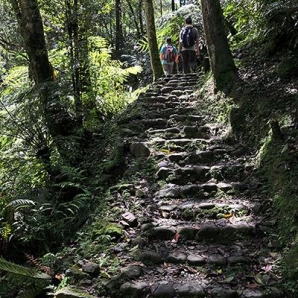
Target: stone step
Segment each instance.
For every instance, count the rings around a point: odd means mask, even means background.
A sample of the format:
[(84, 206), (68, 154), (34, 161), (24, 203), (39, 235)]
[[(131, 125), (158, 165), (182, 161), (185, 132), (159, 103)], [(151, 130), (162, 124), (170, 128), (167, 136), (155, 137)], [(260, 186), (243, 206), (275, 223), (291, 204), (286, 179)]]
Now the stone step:
[(215, 202), (207, 201), (198, 203), (193, 201), (188, 201), (180, 202), (176, 200), (171, 200), (163, 201), (163, 200), (155, 204), (157, 205), (152, 204), (148, 206), (151, 210), (155, 210), (159, 213), (162, 218), (169, 218), (180, 219), (190, 221), (194, 220), (198, 222), (205, 218), (210, 219), (215, 219), (236, 217), (241, 219), (248, 215), (254, 207), (253, 203), (250, 202), (245, 205), (241, 203), (234, 203), (222, 203), (214, 201)]
[[(156, 177), (169, 183), (173, 183), (179, 185), (187, 184), (192, 183), (205, 183), (211, 180), (216, 183), (223, 182), (234, 182), (243, 181), (251, 175), (252, 166), (245, 165), (241, 164), (233, 164), (215, 165), (210, 167), (201, 165), (190, 165), (183, 167), (171, 167), (171, 163), (166, 166), (163, 166), (159, 168), (156, 174)], [(162, 165), (167, 163), (159, 163)]]
[(160, 115), (156, 114), (156, 118), (148, 118), (140, 120), (139, 122), (142, 127), (144, 127), (144, 130), (151, 128), (155, 128), (166, 127), (168, 124), (168, 119), (160, 117), (157, 117)]
[[(257, 284), (253, 277), (245, 276), (236, 273), (232, 274), (229, 270), (219, 269), (210, 270), (206, 272), (202, 271), (199, 267), (191, 267), (190, 265), (178, 264), (179, 265), (163, 263), (164, 264), (157, 264), (157, 267), (133, 264), (122, 269), (119, 275), (110, 280), (105, 286), (111, 294), (111, 297), (119, 298), (123, 297), (127, 298), (158, 297), (167, 298), (183, 297), (212, 298), (216, 297), (225, 298), (279, 298), (286, 297), (282, 291), (273, 286)], [(153, 284), (150, 277), (155, 275), (155, 281)], [(249, 268), (252, 273), (254, 268), (250, 267), (243, 272), (248, 272)], [(264, 278), (268, 279), (268, 275), (264, 274)], [(222, 274), (217, 273), (221, 270)]]
[(150, 297), (170, 298), (181, 297), (206, 298), (210, 297), (231, 298), (280, 298), (285, 297), (282, 291), (274, 287), (269, 287), (266, 289), (256, 290), (246, 289), (242, 291), (238, 291), (228, 286), (220, 285), (211, 286), (201, 285), (200, 281), (185, 281), (185, 278), (180, 278), (170, 282), (164, 281), (160, 276), (160, 280), (154, 284), (148, 283), (144, 281), (128, 281), (121, 285), (118, 293), (111, 297), (123, 298), (121, 297), (130, 298), (143, 298)]
[(212, 141), (212, 139), (194, 138), (186, 138), (168, 139), (157, 137), (156, 138), (152, 138), (148, 143), (152, 146), (156, 148), (157, 150), (164, 149), (170, 150), (172, 152), (183, 152), (192, 151), (196, 150), (201, 147), (203, 148), (208, 146)]
[(160, 190), (156, 192), (155, 197), (158, 198), (184, 198), (191, 197), (197, 200), (203, 200), (209, 197), (209, 198), (215, 195), (218, 195), (218, 192), (231, 195), (236, 194), (242, 193), (246, 193), (246, 191), (250, 191), (257, 188), (259, 184), (249, 184), (241, 182), (233, 182), (229, 183), (221, 182), (206, 182), (208, 183), (194, 184), (181, 185), (173, 184), (167, 184), (160, 189)]
[[(249, 250), (244, 247), (244, 243), (233, 242), (225, 246), (220, 244), (214, 245), (204, 245), (193, 242), (186, 246), (178, 246), (176, 241), (165, 242), (163, 241), (157, 242), (146, 243), (143, 247), (139, 247), (138, 251), (134, 251), (132, 258), (147, 265), (154, 264), (160, 264), (164, 263), (173, 264), (187, 264), (191, 266), (204, 266), (209, 267), (214, 265), (223, 266), (230, 266), (242, 264), (248, 264), (253, 263), (253, 259)], [(266, 255), (270, 259), (270, 251), (268, 251)]]
[[(177, 118), (181, 118), (180, 116), (176, 115), (172, 115), (169, 117), (161, 117), (161, 115), (156, 111), (147, 111), (147, 116), (142, 119), (139, 119), (135, 120), (129, 119), (121, 120), (122, 123), (126, 123), (130, 121), (133, 123), (132, 121), (138, 121), (137, 123), (145, 129), (143, 130), (154, 129), (162, 129), (172, 127), (177, 127), (177, 121), (174, 116), (177, 116)], [(191, 126), (195, 124), (199, 126), (204, 125), (203, 117), (198, 115), (194, 115), (186, 116), (188, 115), (183, 115), (184, 122), (184, 126)], [(183, 128), (182, 122), (182, 120), (179, 125)]]
[(195, 108), (195, 101), (192, 102), (188, 100), (182, 100), (182, 99), (175, 96), (170, 96), (172, 97), (167, 98), (160, 96), (159, 96), (155, 98), (150, 102), (150, 105), (148, 105), (148, 101), (143, 104), (147, 111), (148, 110), (161, 110), (171, 108), (177, 109), (180, 108), (189, 107)]
[(196, 138), (209, 139), (211, 135), (211, 131), (209, 127), (205, 125), (203, 126), (184, 126), (180, 128), (178, 127), (171, 127), (160, 129), (151, 129), (147, 130), (148, 135), (158, 136), (166, 139), (185, 138)]
[(188, 115), (173, 113), (170, 117), (170, 119), (177, 121), (183, 122), (185, 123), (189, 122), (187, 123), (193, 122), (194, 124), (197, 123), (201, 123), (207, 117), (197, 114), (192, 114)]
[(121, 262), (119, 274), (106, 281), (108, 296), (103, 298), (150, 298), (154, 297), (169, 298), (191, 297), (204, 298), (278, 298), (285, 297), (284, 293), (275, 286), (278, 280), (273, 271), (267, 272), (265, 267), (277, 261), (271, 256), (276, 254), (274, 243), (268, 238), (275, 225), (271, 221), (263, 219), (261, 208), (265, 208), (264, 198), (258, 191), (261, 184), (254, 176), (254, 168), (249, 153), (246, 147), (229, 137), (224, 125), (215, 123), (217, 120), (211, 112), (201, 114), (203, 107), (198, 104), (199, 98), (194, 92), (199, 77), (195, 74), (186, 75), (177, 74), (157, 80), (138, 100), (141, 107), (131, 119), (126, 119), (126, 123), (133, 123), (140, 133), (138, 138), (133, 133), (131, 138), (146, 154), (137, 153), (133, 156), (150, 157), (155, 164), (155, 175), (150, 172), (150, 179), (142, 179), (140, 183), (136, 183), (135, 179), (121, 189), (114, 189), (113, 198), (113, 207), (117, 210), (125, 210), (119, 217), (119, 224), (123, 229), (122, 237), (111, 249), (111, 255)]
[[(216, 221), (207, 221), (200, 224), (189, 224), (177, 225), (181, 222), (170, 219), (164, 222), (165, 226), (159, 226), (154, 223), (146, 223), (141, 226), (142, 236), (147, 238), (151, 241), (156, 240), (174, 240), (179, 235), (180, 241), (191, 241), (217, 243), (226, 243), (247, 237), (254, 237), (256, 234), (256, 222), (249, 223), (240, 221), (233, 223), (224, 218)], [(168, 221), (170, 224), (166, 225)]]
[(206, 149), (201, 151), (201, 149), (188, 152), (174, 152), (177, 150), (172, 150), (156, 151), (155, 154), (157, 159), (162, 165), (166, 167), (171, 163), (179, 165), (181, 167), (193, 165), (206, 165), (210, 166), (220, 164), (227, 164), (231, 165), (236, 164), (242, 164), (246, 165), (247, 169), (253, 169), (253, 166), (250, 160), (250, 156), (238, 157), (239, 150), (225, 146), (218, 147), (213, 150), (207, 149), (208, 144), (206, 144)]
[(199, 115), (180, 115), (176, 114), (172, 115), (169, 117), (161, 117), (159, 113), (156, 111), (147, 111), (147, 116), (142, 118), (138, 117), (133, 118), (129, 117), (130, 118), (124, 118), (118, 121), (118, 124), (133, 123), (137, 121), (138, 124), (144, 127), (144, 129), (157, 128), (161, 129), (169, 127), (177, 126), (178, 120), (180, 124), (180, 127), (183, 121), (185, 127), (187, 124), (188, 126), (197, 125), (199, 126), (204, 125), (204, 118), (206, 118)]
[[(170, 118), (171, 115), (176, 114), (188, 114), (193, 113), (196, 111), (195, 107), (189, 106), (182, 107), (180, 106), (178, 107), (173, 107), (161, 109), (157, 111), (159, 117), (166, 118)], [(150, 110), (149, 111), (150, 113)]]

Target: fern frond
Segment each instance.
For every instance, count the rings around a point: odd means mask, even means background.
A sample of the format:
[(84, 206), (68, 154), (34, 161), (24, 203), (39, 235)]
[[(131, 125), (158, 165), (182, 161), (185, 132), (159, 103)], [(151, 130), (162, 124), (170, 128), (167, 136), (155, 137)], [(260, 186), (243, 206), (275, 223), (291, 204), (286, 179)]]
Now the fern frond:
[(288, 15), (292, 15), (293, 14), (298, 13), (298, 4), (291, 1), (282, 2), (278, 1), (274, 2), (267, 7), (267, 11), (266, 16), (273, 17), (278, 14), (284, 13)]
[(53, 288), (50, 286), (44, 281), (39, 281), (37, 284), (35, 281), (34, 285), (29, 285), (21, 291), (20, 292), (17, 297), (18, 298), (31, 298), (40, 297), (42, 292), (42, 297), (48, 297), (47, 293), (48, 294), (53, 293)]
[(37, 280), (41, 279), (42, 280), (46, 280), (50, 281), (52, 278), (51, 276), (45, 273), (37, 271), (36, 269), (28, 268), (14, 263), (6, 260), (2, 257), (0, 257), (0, 270), (4, 271), (17, 276), (21, 276), (32, 279)]
[(33, 200), (25, 199), (17, 199), (12, 201), (7, 204), (6, 208), (10, 207), (14, 207), (16, 209), (24, 207), (33, 206), (37, 205), (36, 204)]

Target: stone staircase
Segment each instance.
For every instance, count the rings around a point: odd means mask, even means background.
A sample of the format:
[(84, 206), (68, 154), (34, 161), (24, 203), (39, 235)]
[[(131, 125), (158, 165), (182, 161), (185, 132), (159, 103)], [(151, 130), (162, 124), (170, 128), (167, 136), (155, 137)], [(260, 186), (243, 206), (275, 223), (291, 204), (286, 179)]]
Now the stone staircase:
[[(268, 237), (274, 225), (266, 211), (270, 201), (261, 190), (262, 185), (255, 176), (253, 160), (244, 146), (227, 137), (225, 126), (218, 124), (212, 113), (207, 114), (203, 107), (209, 104), (200, 102), (195, 93), (198, 78), (196, 74), (184, 75), (177, 74), (159, 81), (138, 98), (138, 109), (133, 116), (124, 117), (121, 121), (136, 129), (125, 130), (130, 141), (130, 153), (147, 165), (149, 159), (155, 172), (152, 179), (145, 179), (141, 174), (133, 176), (133, 181), (120, 188), (115, 188), (114, 193), (117, 198), (113, 205), (120, 208), (119, 222), (124, 226), (124, 238), (111, 250), (115, 257), (121, 259), (123, 265), (118, 274), (110, 278), (106, 284), (106, 297), (119, 298), (170, 297), (267, 298), (287, 297), (278, 286), (278, 276), (273, 269), (278, 255), (274, 241)], [(142, 170), (142, 162), (137, 164), (132, 162), (130, 166)]]

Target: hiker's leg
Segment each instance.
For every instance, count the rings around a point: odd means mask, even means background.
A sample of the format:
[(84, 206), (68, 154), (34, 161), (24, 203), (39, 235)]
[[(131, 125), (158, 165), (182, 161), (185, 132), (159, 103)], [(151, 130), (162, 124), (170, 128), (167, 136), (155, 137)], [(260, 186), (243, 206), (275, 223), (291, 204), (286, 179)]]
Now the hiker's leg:
[(167, 63), (166, 65), (167, 67), (167, 71), (166, 75), (171, 75), (172, 71), (171, 73), (171, 63)]
[(189, 51), (185, 50), (181, 52), (182, 54), (183, 69), (183, 73), (186, 74), (190, 72), (189, 65)]
[(196, 68), (196, 52), (194, 51), (189, 51), (189, 61), (190, 67), (193, 72), (195, 72)]
[(173, 72), (173, 70), (174, 62), (172, 62), (168, 64), (169, 66), (169, 74), (172, 74)]
[(169, 73), (169, 64), (163, 64), (162, 67), (163, 65), (163, 70), (165, 75), (168, 75)]

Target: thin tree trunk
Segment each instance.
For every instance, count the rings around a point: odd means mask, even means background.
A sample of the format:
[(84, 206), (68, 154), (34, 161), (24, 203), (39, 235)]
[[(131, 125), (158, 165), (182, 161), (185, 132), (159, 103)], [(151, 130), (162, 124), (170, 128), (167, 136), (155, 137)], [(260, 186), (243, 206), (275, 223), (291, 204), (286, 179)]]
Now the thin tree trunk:
[(144, 33), (143, 18), (143, 13), (142, 15), (143, 9), (143, 0), (139, 0), (139, 5), (138, 14), (140, 26), (140, 32), (142, 36)]
[(203, 17), (203, 21), (206, 43), (212, 71), (214, 77), (215, 85), (217, 89), (221, 90), (225, 89), (231, 85), (237, 76), (236, 69), (228, 43), (227, 37), (224, 28), (223, 15), (219, 0), (201, 0), (202, 13)]
[(78, 1), (74, 0), (72, 4), (69, 0), (66, 0), (66, 18), (68, 33), (70, 49), (70, 59), (71, 67), (73, 70), (72, 75), (73, 93), (74, 91), (75, 108), (78, 121), (82, 123), (82, 104), (81, 95), (82, 91), (81, 72), (81, 66), (79, 39), (79, 31), (78, 16), (77, 18), (78, 12)]
[(136, 31), (137, 29), (137, 35), (139, 39), (141, 37), (141, 33), (140, 26), (137, 20), (136, 14), (133, 7), (132, 6), (130, 1), (128, 0), (126, 0), (129, 8), (131, 12), (132, 18), (133, 16), (133, 21), (135, 25)]
[(120, 57), (120, 52), (122, 36), (121, 17), (121, 0), (115, 0), (115, 7), (116, 13), (115, 11), (116, 19), (116, 24), (115, 43), (115, 47), (116, 57), (114, 58), (119, 59)]
[(32, 78), (37, 85), (46, 81), (53, 81), (53, 70), (50, 64), (44, 36), (44, 30), (40, 13), (37, 2), (36, 0), (11, 0), (12, 5), (18, 22), (20, 32), (23, 38), (25, 48), (29, 58), (29, 72)]
[(153, 4), (152, 0), (145, 0), (144, 4), (145, 4), (146, 23), (147, 25), (147, 36), (149, 45), (149, 49), (151, 65), (153, 73), (153, 80), (155, 80), (159, 78), (163, 75), (163, 72), (160, 60), (158, 47), (157, 42), (156, 31), (155, 26), (154, 11)]

